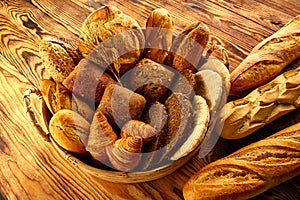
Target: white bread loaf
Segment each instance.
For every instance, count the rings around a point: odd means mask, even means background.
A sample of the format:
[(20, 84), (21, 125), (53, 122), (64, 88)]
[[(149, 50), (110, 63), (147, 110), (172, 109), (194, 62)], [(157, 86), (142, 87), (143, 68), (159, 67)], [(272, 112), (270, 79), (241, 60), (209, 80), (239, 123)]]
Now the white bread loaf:
[(300, 122), (283, 130), (282, 130), (275, 134), (260, 141), (251, 144), (233, 153), (228, 156), (211, 163), (205, 166), (189, 179), (184, 186), (183, 191), (184, 198), (187, 200), (214, 199), (220, 199), (224, 200), (229, 199), (249, 199), (263, 192), (300, 174)]

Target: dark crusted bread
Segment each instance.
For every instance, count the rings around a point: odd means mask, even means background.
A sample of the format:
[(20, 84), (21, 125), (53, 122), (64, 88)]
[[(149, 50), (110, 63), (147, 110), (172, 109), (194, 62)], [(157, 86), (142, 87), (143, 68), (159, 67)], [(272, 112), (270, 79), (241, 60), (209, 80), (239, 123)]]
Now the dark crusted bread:
[(63, 82), (63, 84), (67, 89), (71, 91), (75, 94), (87, 99), (93, 103), (98, 104), (102, 97), (104, 91), (107, 86), (111, 84), (115, 84), (116, 82), (115, 80), (100, 68), (93, 62), (88, 59), (82, 59), (79, 63), (75, 68)]

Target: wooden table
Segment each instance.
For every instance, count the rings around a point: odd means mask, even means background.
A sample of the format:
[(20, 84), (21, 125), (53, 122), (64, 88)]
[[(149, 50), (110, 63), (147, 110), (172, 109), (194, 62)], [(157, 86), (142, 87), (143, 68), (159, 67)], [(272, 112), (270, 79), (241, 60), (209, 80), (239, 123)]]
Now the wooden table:
[[(141, 26), (144, 27), (146, 19), (151, 10), (158, 7), (164, 7), (168, 9), (174, 18), (177, 31), (196, 19), (202, 21), (208, 25), (211, 31), (213, 41), (223, 45), (229, 52), (231, 69), (237, 66), (247, 55), (256, 44), (277, 30), (293, 17), (300, 13), (300, 2), (296, 0), (199, 0), (151, 0), (147, 1), (137, 0), (128, 1), (118, 0), (114, 1), (80, 0), (10, 0), (1, 0), (0, 5), (0, 124), (0, 192), (8, 199), (132, 199), (183, 199), (182, 188), (187, 179), (203, 166), (212, 161), (226, 155), (251, 141), (247, 139), (230, 142), (220, 139), (218, 144), (224, 148), (212, 151), (205, 159), (200, 159), (196, 156), (188, 163), (174, 173), (158, 180), (136, 184), (119, 184), (101, 180), (81, 171), (64, 159), (50, 143), (45, 142), (31, 125), (22, 105), (22, 95), (26, 88), (33, 85), (38, 87), (38, 80), (42, 77), (47, 77), (38, 53), (38, 45), (41, 38), (50, 35), (57, 37), (68, 38), (73, 44), (77, 44), (77, 39), (80, 27), (86, 16), (92, 11), (105, 4), (111, 4), (117, 6), (127, 14), (137, 19)], [(281, 199), (295, 199), (300, 196), (300, 176), (272, 189), (254, 199), (272, 198)], [(271, 124), (249, 138), (261, 139), (266, 136), (262, 132), (269, 134), (300, 120), (300, 113), (299, 109)]]

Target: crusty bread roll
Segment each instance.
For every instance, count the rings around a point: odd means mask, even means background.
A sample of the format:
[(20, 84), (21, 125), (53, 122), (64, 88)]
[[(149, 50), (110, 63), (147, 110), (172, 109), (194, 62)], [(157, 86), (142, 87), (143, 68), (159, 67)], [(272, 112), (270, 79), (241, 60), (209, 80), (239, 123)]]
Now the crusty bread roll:
[(300, 122), (256, 143), (253, 143), (221, 159), (214, 161), (201, 169), (186, 182), (183, 188), (183, 195), (186, 200), (215, 199), (229, 200), (236, 199), (249, 199), (271, 188), (300, 174)]
[(238, 67), (234, 69), (231, 73), (231, 91), (235, 92), (244, 90), (256, 87), (265, 83), (273, 79), (277, 75), (289, 64), (300, 56), (300, 14), (298, 16), (289, 21), (287, 24), (275, 33), (258, 44), (253, 49), (247, 57), (240, 63)]
[(224, 107), (225, 117), (225, 121), (221, 137), (228, 139), (239, 139), (253, 133), (260, 128), (286, 114), (296, 109), (300, 106), (300, 67), (288, 71), (278, 76), (273, 80), (268, 83), (257, 88), (243, 98), (227, 102)]
[(49, 79), (40, 79), (39, 82), (40, 86), (40, 90), (42, 94), (44, 100), (50, 112), (53, 114), (62, 109), (67, 109), (71, 110), (72, 108), (72, 100), (71, 102), (72, 95), (70, 91), (68, 90), (62, 85), (61, 84)]
[(48, 79), (40, 79), (39, 84), (40, 82), (40, 90), (42, 94), (44, 100), (50, 112), (53, 114), (60, 110), (65, 109), (72, 110), (78, 113), (84, 117), (88, 122), (91, 122), (94, 114), (94, 109), (91, 108), (94, 107), (90, 105), (83, 99), (78, 97), (71, 93), (72, 92), (68, 90), (60, 83), (56, 83), (55, 81)]
[(85, 20), (82, 25), (80, 33), (79, 40), (78, 48), (82, 53), (84, 57), (87, 57), (93, 50), (100, 51), (102, 55), (107, 53), (107, 57), (112, 55), (107, 52), (114, 52), (117, 54), (116, 57), (120, 66), (119, 72), (122, 74), (132, 68), (139, 59), (140, 56), (143, 51), (145, 40), (143, 33), (137, 21), (132, 17), (127, 15), (120, 10), (116, 7), (112, 5), (105, 5), (92, 12)]
[(137, 93), (142, 95), (149, 101), (161, 101), (165, 100), (166, 94), (172, 82), (174, 75), (175, 70), (171, 71), (171, 68), (168, 68), (147, 58), (144, 58), (138, 62), (136, 66), (128, 74), (129, 78), (126, 75), (122, 77), (122, 83), (132, 90), (137, 92)]
[(140, 119), (146, 104), (146, 99), (142, 96), (124, 87), (117, 85), (109, 85), (105, 90), (103, 97), (100, 103), (98, 108), (106, 117), (108, 121), (115, 130), (121, 129), (125, 123), (131, 120), (138, 120)]
[(116, 82), (111, 76), (104, 71), (97, 65), (93, 62), (88, 59), (82, 59), (75, 68), (68, 76), (63, 82), (63, 85), (69, 90), (75, 94), (84, 98), (88, 100), (92, 103), (98, 104), (102, 97), (104, 91), (107, 86), (111, 84), (115, 84)]
[(208, 43), (210, 35), (209, 28), (203, 23), (199, 21), (196, 21), (185, 27), (182, 31), (174, 40), (171, 47), (171, 52), (168, 57), (168, 64), (181, 73), (183, 70), (189, 69), (195, 71), (197, 66)]
[(89, 134), (90, 125), (82, 116), (75, 112), (71, 110), (64, 109), (60, 110), (53, 115), (49, 123), (49, 131), (54, 140), (58, 143), (58, 145), (71, 152), (83, 155), (88, 154), (85, 148)]
[(150, 59), (158, 63), (164, 63), (164, 62), (168, 55), (170, 51), (169, 51), (172, 44), (173, 37), (173, 33), (172, 30), (174, 26), (174, 22), (168, 10), (164, 8), (157, 8), (152, 11), (149, 16), (146, 23), (145, 39), (146, 39), (145, 53), (145, 57)]
[(82, 57), (80, 53), (75, 49), (71, 47), (68, 43), (62, 40), (56, 38), (50, 37), (43, 37), (39, 44), (39, 54), (41, 58), (42, 62), (42, 66), (43, 65), (50, 76), (52, 78), (57, 82), (62, 82), (70, 73), (71, 72)]

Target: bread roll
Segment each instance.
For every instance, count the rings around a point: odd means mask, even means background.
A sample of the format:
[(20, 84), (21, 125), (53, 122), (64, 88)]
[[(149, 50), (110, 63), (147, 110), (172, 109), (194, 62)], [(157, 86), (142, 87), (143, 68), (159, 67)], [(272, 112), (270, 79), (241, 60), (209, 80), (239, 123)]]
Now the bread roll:
[[(111, 5), (107, 5), (101, 7), (90, 14), (85, 20), (82, 25), (80, 34), (79, 39), (79, 43), (78, 48), (86, 58), (92, 51), (101, 51), (100, 56), (106, 54), (108, 55), (101, 58), (104, 59), (111, 59), (111, 53), (115, 53), (115, 57), (111, 61), (115, 62), (115, 59), (120, 65), (119, 74), (123, 74), (135, 65), (143, 51), (145, 41), (143, 33), (137, 21), (132, 17), (127, 15), (120, 10), (116, 7)], [(108, 60), (101, 60), (99, 64), (104, 63), (109, 64), (113, 62), (105, 62)], [(108, 66), (102, 66), (106, 68)]]
[(234, 199), (249, 199), (263, 192), (300, 174), (300, 123), (298, 123), (260, 141), (251, 144), (235, 152), (224, 158), (215, 161), (202, 168), (187, 181), (183, 188), (183, 195), (186, 200), (215, 199), (229, 200)]
[(62, 85), (61, 84), (49, 79), (40, 79), (39, 84), (40, 82), (40, 90), (47, 106), (50, 112), (53, 114), (62, 109), (67, 109), (71, 110), (72, 108), (72, 103), (71, 98), (72, 100), (72, 95), (70, 91), (68, 90)]
[(94, 114), (94, 110), (87, 102), (80, 98), (79, 98), (73, 94), (62, 85), (62, 84), (54, 82), (53, 80), (47, 79), (40, 79), (40, 90), (44, 99), (48, 109), (53, 114), (63, 109), (73, 110), (81, 115), (89, 122), (91, 122)]
[(185, 27), (179, 35), (175, 38), (171, 47), (171, 52), (168, 58), (168, 64), (178, 71), (181, 72), (186, 69), (190, 69), (194, 72), (197, 66), (208, 43), (210, 34), (207, 26), (203, 23), (199, 21), (196, 21)]
[(139, 120), (142, 114), (146, 103), (146, 99), (142, 96), (124, 87), (117, 85), (109, 85), (105, 90), (104, 94), (99, 106), (100, 111), (106, 116), (109, 122), (115, 130), (121, 129), (125, 123), (131, 120)]
[(146, 42), (145, 57), (150, 59), (158, 63), (163, 64), (168, 55), (170, 48), (172, 44), (172, 40), (173, 34), (172, 30), (174, 26), (174, 22), (169, 12), (164, 8), (157, 8), (152, 11), (149, 16), (146, 23), (146, 32), (145, 36)]
[(39, 54), (41, 57), (42, 63), (46, 70), (53, 79), (57, 82), (61, 82), (69, 75), (81, 58), (81, 54), (77, 50), (72, 48), (68, 43), (59, 39), (51, 37), (45, 37), (40, 41), (39, 46)]
[(165, 66), (157, 63), (149, 59), (145, 58), (138, 62), (135, 68), (131, 70), (128, 78), (123, 76), (122, 79), (122, 83), (127, 84), (128, 88), (144, 96), (147, 100), (152, 101), (163, 101), (170, 86), (172, 82), (174, 75), (174, 70), (172, 71)]
[(87, 153), (85, 148), (89, 134), (90, 125), (82, 116), (75, 112), (71, 110), (62, 109), (64, 110), (60, 110), (54, 114), (49, 123), (49, 131), (54, 140), (58, 143), (58, 145), (71, 152), (83, 155)]
[(82, 59), (75, 68), (63, 82), (63, 84), (67, 89), (71, 91), (75, 94), (84, 98), (88, 100), (92, 103), (99, 104), (105, 89), (108, 85), (117, 83), (116, 81), (100, 68), (93, 62), (88, 59)]
[(248, 56), (232, 71), (230, 76), (231, 86), (231, 91), (236, 92), (245, 90), (256, 87), (265, 83), (271, 80), (276, 76), (289, 64), (293, 61), (300, 56), (300, 14), (298, 16), (289, 21), (287, 24), (275, 33), (264, 40), (255, 46)]

